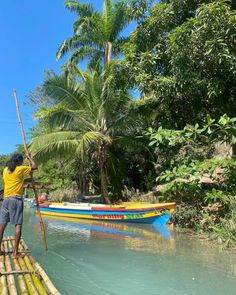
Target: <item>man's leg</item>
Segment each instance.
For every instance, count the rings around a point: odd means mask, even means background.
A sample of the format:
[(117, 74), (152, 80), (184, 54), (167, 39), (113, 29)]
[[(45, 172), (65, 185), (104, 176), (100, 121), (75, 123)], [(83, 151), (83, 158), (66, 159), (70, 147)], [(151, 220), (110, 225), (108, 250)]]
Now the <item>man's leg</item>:
[(0, 224), (0, 255), (4, 255), (5, 253), (2, 249), (1, 245), (2, 243), (3, 236), (5, 228), (7, 224)]
[(14, 245), (13, 256), (16, 258), (23, 257), (23, 255), (18, 253), (18, 249), (21, 237), (22, 230), (23, 216), (23, 200), (20, 198), (13, 198), (12, 203), (12, 207), (10, 211), (10, 219), (12, 224), (15, 224), (15, 241)]
[(14, 249), (13, 253), (14, 257), (18, 257), (19, 256), (18, 249), (21, 237), (22, 228), (22, 224), (16, 224), (15, 227), (15, 242)]
[(4, 231), (8, 222), (9, 222), (9, 214), (8, 205), (9, 201), (8, 198), (4, 198), (0, 211), (0, 255), (4, 255), (5, 253), (2, 249), (2, 242)]

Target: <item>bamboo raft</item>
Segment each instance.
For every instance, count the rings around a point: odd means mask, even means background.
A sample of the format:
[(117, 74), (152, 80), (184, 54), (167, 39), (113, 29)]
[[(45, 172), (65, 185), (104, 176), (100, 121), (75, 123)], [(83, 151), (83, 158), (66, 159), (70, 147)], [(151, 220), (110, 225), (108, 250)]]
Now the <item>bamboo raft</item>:
[(25, 294), (36, 295), (59, 295), (60, 293), (55, 287), (39, 263), (35, 261), (23, 239), (21, 239), (19, 247), (19, 253), (23, 253), (26, 255), (22, 258), (17, 259), (13, 258), (13, 253), (14, 237), (6, 237), (2, 242), (2, 248), (5, 252), (5, 255), (0, 256), (0, 295), (15, 295), (20, 294), (27, 295)]

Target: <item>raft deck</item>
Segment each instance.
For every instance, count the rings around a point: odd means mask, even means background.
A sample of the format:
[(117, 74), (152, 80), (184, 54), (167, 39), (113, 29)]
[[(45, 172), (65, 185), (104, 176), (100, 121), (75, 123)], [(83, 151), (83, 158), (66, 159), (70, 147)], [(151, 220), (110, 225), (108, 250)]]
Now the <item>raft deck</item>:
[(19, 252), (24, 253), (25, 257), (17, 259), (13, 258), (14, 237), (5, 237), (2, 242), (2, 247), (6, 254), (0, 257), (0, 294), (2, 295), (33, 294), (39, 295), (44, 294), (59, 295), (60, 293), (55, 287), (51, 281), (48, 276), (40, 265), (32, 256), (26, 244), (22, 238), (19, 246)]

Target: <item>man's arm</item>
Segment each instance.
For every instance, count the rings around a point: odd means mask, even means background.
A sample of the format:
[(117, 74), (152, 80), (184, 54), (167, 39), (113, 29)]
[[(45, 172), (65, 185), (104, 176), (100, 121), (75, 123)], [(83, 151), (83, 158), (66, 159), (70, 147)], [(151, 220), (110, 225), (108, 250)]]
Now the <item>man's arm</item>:
[(26, 153), (26, 156), (30, 163), (31, 169), (32, 170), (36, 170), (38, 168), (36, 163), (35, 162), (28, 153), (27, 155)]

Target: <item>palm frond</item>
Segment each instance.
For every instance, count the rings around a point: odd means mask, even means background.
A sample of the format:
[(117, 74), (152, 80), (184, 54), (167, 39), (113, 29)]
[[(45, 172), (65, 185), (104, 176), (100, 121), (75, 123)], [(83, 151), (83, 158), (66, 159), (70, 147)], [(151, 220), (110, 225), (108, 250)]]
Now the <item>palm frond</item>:
[(112, 19), (112, 1), (110, 0), (104, 0), (103, 4), (102, 19), (102, 24), (101, 28), (103, 31), (103, 35), (106, 37), (104, 41), (110, 41), (110, 34), (112, 27), (111, 29)]
[(51, 128), (56, 128), (63, 129), (63, 128), (67, 130), (72, 128), (72, 129), (76, 128), (82, 130), (87, 128), (88, 129), (93, 130), (95, 127), (92, 121), (90, 116), (88, 116), (88, 111), (83, 109), (79, 110), (73, 110), (69, 109), (62, 105), (58, 105), (48, 108), (41, 108), (36, 112), (35, 117), (39, 119), (43, 120), (47, 119), (48, 123)]
[(127, 12), (129, 7), (127, 2), (125, 1), (120, 1), (114, 4), (114, 10), (113, 8), (111, 19), (112, 17), (111, 26), (112, 31), (111, 29), (110, 40), (111, 38), (112, 42), (115, 42), (117, 38), (118, 38), (120, 33), (128, 24), (132, 19), (131, 14)]
[(67, 64), (76, 65), (81, 61), (87, 58), (94, 58), (94, 56), (102, 56), (103, 52), (100, 50), (93, 47), (85, 46), (83, 46), (79, 48), (73, 53), (71, 55), (67, 62)]
[(30, 144), (30, 150), (33, 156), (38, 160), (44, 162), (52, 158), (62, 157), (69, 154), (74, 154), (78, 145), (78, 138), (80, 137), (80, 133), (75, 131), (74, 132), (70, 131), (62, 131), (58, 132), (54, 132), (49, 134), (44, 134), (40, 136), (33, 138)]
[(73, 36), (67, 39), (61, 44), (56, 53), (56, 56), (57, 60), (58, 60), (64, 56), (64, 55), (70, 51), (74, 51), (79, 45), (81, 41), (80, 40), (79, 36), (75, 35), (73, 35)]
[(79, 143), (77, 147), (76, 152), (81, 155), (82, 159), (84, 156), (84, 155), (88, 149), (89, 148), (94, 145), (94, 146), (97, 145), (101, 144), (102, 142), (108, 145), (109, 143), (110, 145), (112, 141), (110, 137), (98, 131), (88, 131), (81, 136)]
[(92, 14), (93, 12), (93, 8), (91, 4), (87, 3), (79, 3), (79, 1), (74, 0), (66, 0), (65, 3), (65, 7), (73, 12), (75, 12), (79, 15), (82, 16), (88, 16)]
[(65, 75), (60, 76), (56, 74), (55, 74), (48, 78), (47, 78), (42, 87), (43, 94), (49, 97), (53, 98), (55, 103), (59, 104), (63, 103), (63, 105), (70, 108), (71, 109), (75, 108), (77, 109), (78, 107), (82, 108), (84, 107), (85, 99), (82, 92), (81, 93), (81, 88), (80, 84), (76, 81)]

